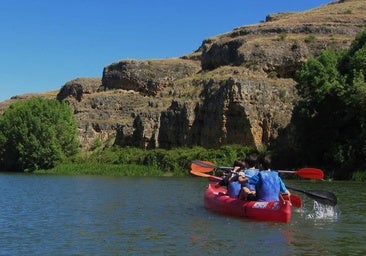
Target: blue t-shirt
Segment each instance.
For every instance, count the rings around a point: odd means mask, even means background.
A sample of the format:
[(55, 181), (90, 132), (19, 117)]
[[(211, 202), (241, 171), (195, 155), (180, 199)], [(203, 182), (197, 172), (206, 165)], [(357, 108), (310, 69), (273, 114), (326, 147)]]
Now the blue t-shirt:
[(245, 169), (244, 171), (245, 175), (249, 178), (257, 174), (259, 171), (258, 169)]
[(278, 201), (280, 192), (285, 192), (287, 189), (281, 178), (278, 176), (278, 172), (272, 171), (261, 171), (254, 175), (248, 180), (247, 187), (252, 190), (256, 189), (257, 195), (257, 201)]
[(250, 190), (254, 191), (256, 190), (255, 186), (256, 185), (249, 182), (249, 181), (252, 177), (256, 176), (259, 172), (259, 170), (257, 169), (247, 169), (244, 171), (246, 176), (248, 177), (248, 181), (244, 186)]
[[(230, 173), (228, 174), (218, 183), (222, 186), (227, 186), (227, 191), (229, 196), (233, 198), (237, 198), (239, 194), (241, 189), (241, 185), (238, 181), (237, 176), (238, 178), (238, 174), (236, 173)], [(231, 179), (233, 180), (229, 181), (231, 177)]]
[(233, 181), (229, 182), (227, 187), (228, 191), (228, 195), (233, 198), (237, 198), (240, 192), (241, 188), (241, 183), (240, 185), (239, 181)]

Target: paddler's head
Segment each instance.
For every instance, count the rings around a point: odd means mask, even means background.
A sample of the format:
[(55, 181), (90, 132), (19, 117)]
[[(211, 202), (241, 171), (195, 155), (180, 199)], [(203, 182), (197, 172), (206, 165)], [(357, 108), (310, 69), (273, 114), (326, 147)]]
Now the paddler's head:
[(234, 171), (239, 172), (237, 171), (243, 170), (247, 168), (246, 163), (244, 161), (236, 160), (234, 163), (233, 167)]

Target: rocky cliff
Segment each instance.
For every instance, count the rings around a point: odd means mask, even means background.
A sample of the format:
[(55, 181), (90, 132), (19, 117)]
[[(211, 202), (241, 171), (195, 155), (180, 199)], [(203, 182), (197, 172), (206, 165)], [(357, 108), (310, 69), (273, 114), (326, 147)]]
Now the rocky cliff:
[(85, 150), (97, 143), (101, 142), (106, 145), (137, 146), (145, 148), (169, 148), (182, 146), (199, 145), (206, 147), (215, 147), (229, 143), (257, 146), (270, 143), (278, 137), (279, 131), (287, 126), (290, 122), (293, 105), (297, 98), (294, 77), (295, 73), (310, 56), (317, 56), (322, 49), (344, 49), (348, 48), (358, 32), (362, 31), (366, 24), (366, 0), (344, 0), (300, 13), (284, 13), (268, 15), (265, 21), (257, 24), (236, 28), (227, 33), (205, 39), (200, 47), (193, 53), (179, 58), (155, 60), (122, 60), (104, 68), (102, 78), (80, 78), (67, 82), (57, 94), (58, 100), (67, 100), (72, 107), (78, 123), (80, 140)]

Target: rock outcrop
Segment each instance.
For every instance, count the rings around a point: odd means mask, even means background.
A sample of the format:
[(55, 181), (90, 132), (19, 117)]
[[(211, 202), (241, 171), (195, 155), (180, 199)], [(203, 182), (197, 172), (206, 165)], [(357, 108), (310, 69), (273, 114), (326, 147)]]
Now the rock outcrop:
[(168, 59), (164, 60), (151, 60), (147, 61), (127, 60), (114, 63), (104, 68), (102, 81), (105, 89), (114, 89), (133, 90), (138, 92), (142, 95), (149, 96), (155, 96), (166, 87), (172, 86), (174, 81), (180, 79), (193, 75), (199, 71), (200, 69), (199, 63), (196, 63), (188, 61), (182, 61), (178, 59)]
[(258, 24), (236, 28), (228, 33), (205, 39), (200, 47), (193, 53), (179, 58), (156, 60), (122, 60), (105, 67), (102, 78), (90, 78), (76, 79), (66, 83), (57, 95), (58, 99), (68, 101), (74, 110), (75, 117), (78, 123), (80, 140), (85, 150), (92, 147), (97, 140), (107, 145), (136, 146), (144, 148), (170, 148), (182, 146), (201, 145), (205, 147), (217, 147), (224, 144), (233, 143), (258, 147), (263, 144), (269, 144), (278, 137), (279, 131), (285, 128), (290, 122), (293, 105), (297, 98), (294, 77), (296, 72), (309, 57), (317, 56), (322, 49), (346, 49), (366, 24), (366, 2), (362, 0), (344, 0), (303, 12), (272, 14), (267, 16), (266, 21)]
[(62, 87), (57, 96), (58, 101), (59, 100), (63, 100), (69, 97), (73, 97), (74, 98), (78, 101), (80, 102), (85, 94), (90, 94), (98, 92), (102, 86), (102, 82), (100, 78), (78, 78), (68, 82)]

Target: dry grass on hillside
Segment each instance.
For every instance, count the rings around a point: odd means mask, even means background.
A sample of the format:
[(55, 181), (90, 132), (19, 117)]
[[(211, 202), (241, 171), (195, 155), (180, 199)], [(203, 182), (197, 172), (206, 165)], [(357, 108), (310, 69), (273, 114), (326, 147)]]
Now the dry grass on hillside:
[(365, 23), (366, 11), (366, 0), (349, 0), (347, 1), (332, 1), (328, 4), (302, 12), (294, 13), (284, 13), (283, 15), (279, 14), (280, 18), (273, 22), (263, 23), (268, 25), (291, 24), (317, 24), (322, 23), (329, 24), (334, 23), (347, 25), (361, 23), (359, 24)]
[(53, 90), (55, 91), (49, 91), (38, 93), (34, 93), (18, 95), (14, 96), (10, 99), (0, 102), (0, 114), (1, 114), (13, 103), (17, 101), (23, 100), (27, 100), (36, 97), (41, 97), (47, 99), (55, 99), (59, 91), (57, 90)]

